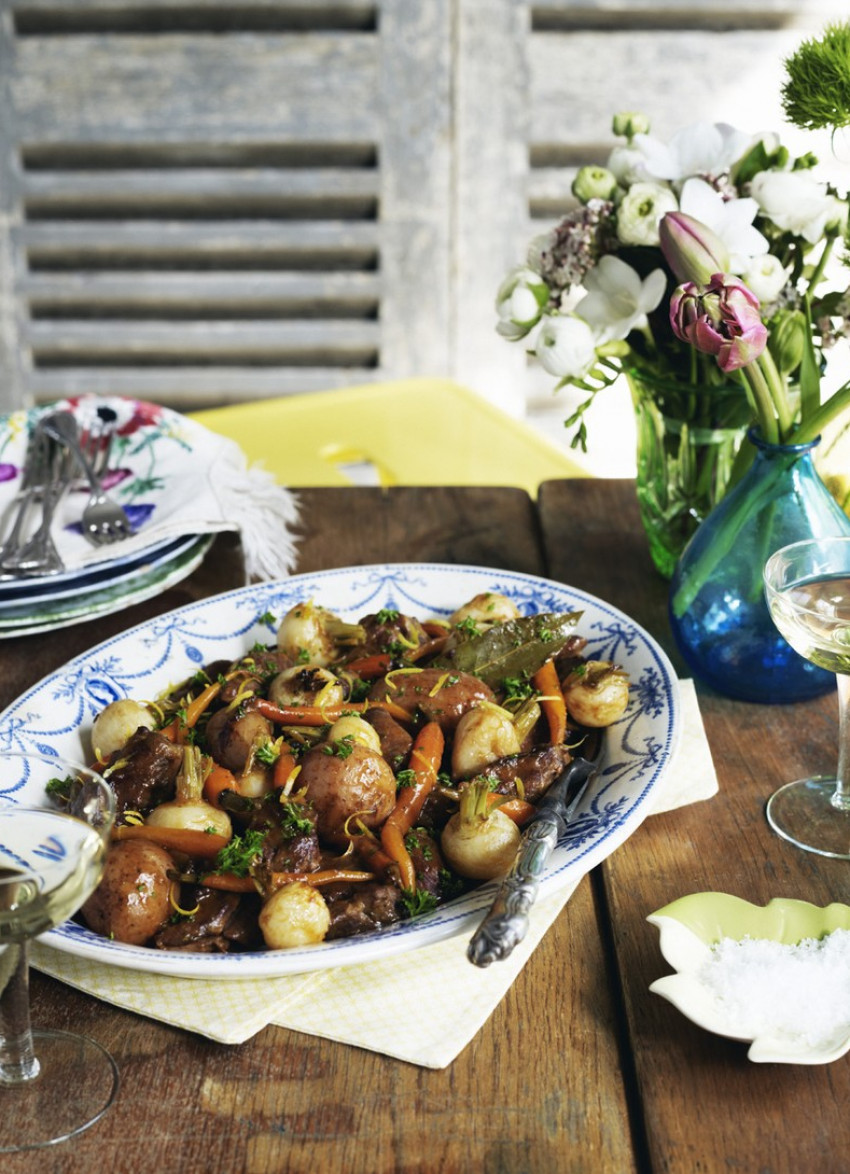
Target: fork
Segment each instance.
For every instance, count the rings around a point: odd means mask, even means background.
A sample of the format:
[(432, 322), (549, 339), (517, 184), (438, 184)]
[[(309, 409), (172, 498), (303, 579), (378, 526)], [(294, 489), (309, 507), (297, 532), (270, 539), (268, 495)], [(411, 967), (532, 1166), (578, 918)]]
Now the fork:
[(132, 527), (125, 512), (102, 488), (101, 482), (82, 446), (76, 419), (70, 411), (58, 411), (42, 420), (42, 426), (47, 433), (69, 449), (88, 479), (91, 493), (89, 501), (83, 512), (81, 521), (83, 533), (93, 545), (100, 546), (114, 543), (133, 535)]

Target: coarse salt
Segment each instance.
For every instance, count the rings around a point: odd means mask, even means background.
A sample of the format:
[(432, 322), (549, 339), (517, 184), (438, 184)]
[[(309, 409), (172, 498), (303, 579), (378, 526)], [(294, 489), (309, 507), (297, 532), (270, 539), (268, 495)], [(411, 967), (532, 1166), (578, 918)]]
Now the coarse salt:
[(748, 938), (738, 940), (724, 938), (713, 946), (709, 957), (696, 976), (712, 993), (728, 1018), (728, 1028), (737, 1034), (754, 1038), (763, 1034), (792, 1036), (813, 1047), (824, 1046), (843, 1034), (850, 1034), (850, 931), (837, 929), (821, 939), (805, 939), (797, 944), (782, 944), (772, 940)]

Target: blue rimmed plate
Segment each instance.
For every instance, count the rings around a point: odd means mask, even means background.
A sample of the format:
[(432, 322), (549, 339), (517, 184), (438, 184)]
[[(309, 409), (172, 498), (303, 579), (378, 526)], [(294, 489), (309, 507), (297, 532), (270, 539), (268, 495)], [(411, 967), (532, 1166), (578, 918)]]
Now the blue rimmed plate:
[[(238, 657), (258, 641), (273, 642), (277, 621), (294, 603), (310, 599), (350, 620), (390, 606), (423, 619), (445, 617), (481, 591), (501, 592), (513, 600), (523, 614), (582, 610), (578, 630), (588, 641), (588, 656), (620, 662), (630, 676), (630, 704), (623, 718), (608, 730), (600, 768), (568, 833), (557, 846), (541, 883), (541, 897), (567, 887), (604, 859), (632, 834), (650, 811), (680, 738), (681, 722), (677, 680), (669, 660), (651, 636), (619, 610), (581, 591), (544, 578), (488, 568), (435, 564), (388, 564), (328, 570), (242, 588), (155, 618), (82, 654), (37, 684), (0, 715), (0, 750), (40, 748), (74, 760), (90, 756), (89, 734), (94, 716), (111, 700), (126, 696), (148, 700), (213, 660)], [(54, 948), (109, 964), (175, 976), (205, 978), (259, 978), (368, 962), (470, 931), (493, 900), (495, 885), (487, 884), (427, 914), (372, 934), (292, 950), (220, 955), (173, 953), (111, 942), (70, 921), (39, 939)], [(7, 775), (0, 780), (0, 801), (19, 802), (29, 798), (26, 781)]]

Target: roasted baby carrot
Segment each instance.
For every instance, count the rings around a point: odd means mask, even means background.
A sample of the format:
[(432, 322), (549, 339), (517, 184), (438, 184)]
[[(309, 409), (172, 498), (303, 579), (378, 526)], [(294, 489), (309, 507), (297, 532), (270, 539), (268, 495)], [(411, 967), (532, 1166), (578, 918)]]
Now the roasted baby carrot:
[(413, 775), (412, 784), (401, 788), (394, 808), (381, 828), (381, 842), (385, 851), (399, 867), (403, 888), (412, 891), (416, 888), (415, 869), (403, 839), (416, 822), (428, 795), (436, 783), (444, 748), (444, 737), (440, 726), (435, 722), (428, 722), (417, 734), (411, 750), (409, 762)]
[(532, 683), (540, 695), (538, 699), (548, 723), (550, 741), (551, 745), (560, 745), (565, 741), (567, 717), (566, 705), (553, 659), (548, 659), (532, 677)]

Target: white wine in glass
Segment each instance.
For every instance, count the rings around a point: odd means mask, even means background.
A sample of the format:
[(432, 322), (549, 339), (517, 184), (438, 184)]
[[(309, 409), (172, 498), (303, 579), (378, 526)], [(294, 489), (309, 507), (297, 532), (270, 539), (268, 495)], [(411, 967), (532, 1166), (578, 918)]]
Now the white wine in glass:
[(787, 642), (803, 657), (836, 675), (840, 715), (838, 763), (836, 775), (808, 777), (784, 785), (769, 798), (766, 811), (769, 824), (781, 836), (803, 849), (830, 857), (850, 859), (850, 537), (808, 539), (780, 549), (769, 558), (764, 569), (765, 593), (773, 621)]
[[(0, 801), (0, 1104), (0, 1154), (49, 1146), (72, 1137), (98, 1120), (113, 1102), (118, 1088), (118, 1073), (112, 1057), (93, 1039), (63, 1031), (32, 1031), (28, 990), (28, 952), (30, 940), (66, 921), (84, 902), (100, 881), (115, 811), (113, 792), (103, 778), (89, 768), (35, 752), (4, 752), (0, 757), (0, 773), (6, 798)], [(47, 788), (54, 779), (69, 795), (54, 800)]]

